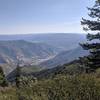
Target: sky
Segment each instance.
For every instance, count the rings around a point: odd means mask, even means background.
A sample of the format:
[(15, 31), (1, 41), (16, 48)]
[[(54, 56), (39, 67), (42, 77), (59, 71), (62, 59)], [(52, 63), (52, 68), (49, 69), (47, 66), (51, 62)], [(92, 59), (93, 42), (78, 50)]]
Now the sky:
[(18, 34), (43, 33), (83, 33), (82, 27), (80, 24), (82, 17), (86, 18), (87, 16), (88, 11), (86, 7), (89, 7), (93, 5), (94, 1), (95, 0), (0, 0), (0, 34)]

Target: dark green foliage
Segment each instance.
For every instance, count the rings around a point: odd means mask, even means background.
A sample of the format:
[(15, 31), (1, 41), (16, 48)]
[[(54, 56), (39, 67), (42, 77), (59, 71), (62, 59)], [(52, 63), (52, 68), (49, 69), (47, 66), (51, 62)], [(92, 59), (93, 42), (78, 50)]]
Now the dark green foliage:
[[(50, 69), (43, 69), (42, 67), (41, 71), (39, 68), (39, 71), (37, 66), (35, 67), (34, 65), (33, 67), (27, 66), (27, 68), (25, 67), (20, 67), (21, 77), (21, 78), (25, 77), (24, 78), (29, 76), (33, 76), (33, 80), (35, 76), (37, 79), (45, 79), (52, 78), (58, 74), (61, 74), (68, 75), (66, 74), (71, 75), (76, 75), (82, 73), (83, 73), (83, 68), (81, 64), (80, 60), (75, 60), (71, 62), (63, 65), (62, 66), (58, 66)], [(16, 75), (15, 74), (16, 70), (15, 70), (10, 74), (9, 75), (7, 78), (10, 82), (14, 82), (15, 80)]]
[(18, 88), (20, 87), (20, 81), (21, 69), (19, 65), (17, 65), (16, 72), (15, 81), (17, 89)]
[(0, 86), (3, 86), (4, 87), (8, 85), (7, 81), (4, 74), (2, 67), (0, 67)]
[[(56, 76), (52, 79), (47, 79), (36, 81), (29, 81), (29, 84), (22, 84), (20, 88), (21, 89), (16, 89), (16, 87), (10, 87), (1, 91), (0, 92), (0, 100), (100, 100), (100, 76), (98, 77), (99, 73), (100, 74), (100, 70), (98, 73), (98, 74), (82, 74), (74, 76), (66, 75), (62, 75), (60, 74)], [(19, 93), (19, 95), (16, 94)]]
[[(87, 69), (86, 73), (87, 72), (90, 70), (94, 71), (98, 68), (100, 67), (100, 31), (99, 33), (100, 29), (100, 1), (98, 0), (96, 0), (95, 4), (92, 8), (88, 8), (89, 12), (90, 10), (89, 16), (94, 20), (90, 20), (82, 19), (81, 23), (84, 27), (84, 30), (87, 31), (92, 31), (96, 34), (90, 34), (90, 32), (87, 36), (87, 40), (90, 41), (91, 41), (93, 42), (88, 42), (80, 45), (86, 50), (89, 50), (90, 54), (89, 56), (85, 57), (85, 60), (83, 59), (81, 59), (85, 61), (83, 61), (81, 61), (85, 63), (83, 63), (86, 67), (86, 71)], [(92, 40), (96, 40), (94, 41)]]

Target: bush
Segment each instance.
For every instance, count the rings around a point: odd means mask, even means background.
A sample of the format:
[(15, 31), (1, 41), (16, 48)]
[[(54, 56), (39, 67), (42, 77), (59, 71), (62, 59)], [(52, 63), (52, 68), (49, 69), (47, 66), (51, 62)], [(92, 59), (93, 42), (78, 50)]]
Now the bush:
[[(84, 74), (75, 76), (63, 75), (57, 75), (55, 78), (51, 79), (47, 79), (36, 81), (29, 81), (29, 84), (25, 84), (25, 83), (27, 79), (26, 78), (24, 84), (21, 84), (20, 88), (18, 90), (18, 88), (16, 89), (15, 87), (3, 90), (4, 91), (0, 91), (0, 100), (99, 100), (100, 98), (100, 80), (97, 76), (96, 74)], [(30, 77), (29, 79), (31, 79)]]
[(86, 75), (74, 76), (64, 76), (60, 75), (56, 77), (53, 79), (42, 80), (37, 82), (38, 83), (32, 83), (29, 88), (29, 85), (27, 88), (27, 86), (20, 89), (21, 90), (23, 95), (26, 97), (31, 97), (32, 99), (33, 100), (99, 100), (100, 98), (100, 81), (98, 81), (98, 79), (94, 76), (96, 75), (90, 75), (84, 74)]

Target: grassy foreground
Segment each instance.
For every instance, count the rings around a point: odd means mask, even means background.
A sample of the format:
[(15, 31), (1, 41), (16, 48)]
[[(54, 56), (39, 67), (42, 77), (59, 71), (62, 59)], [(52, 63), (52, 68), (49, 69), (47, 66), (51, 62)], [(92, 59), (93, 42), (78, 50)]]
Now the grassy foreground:
[(100, 100), (100, 79), (98, 71), (96, 74), (84, 74), (75, 76), (63, 75), (57, 75), (55, 78), (51, 79), (47, 79), (36, 81), (32, 81), (34, 80), (22, 82), (19, 89), (16, 89), (16, 87), (10, 87), (10, 86), (5, 88), (1, 88), (0, 91), (0, 100)]

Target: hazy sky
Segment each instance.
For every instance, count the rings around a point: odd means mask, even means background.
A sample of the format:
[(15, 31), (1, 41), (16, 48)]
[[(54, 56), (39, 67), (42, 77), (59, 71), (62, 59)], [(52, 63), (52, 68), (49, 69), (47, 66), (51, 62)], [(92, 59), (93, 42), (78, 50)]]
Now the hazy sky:
[(82, 17), (86, 17), (88, 12), (86, 8), (87, 6), (91, 6), (94, 2), (93, 1), (95, 0), (0, 0), (0, 34), (17, 34), (34, 33), (49, 33), (54, 32), (58, 33), (63, 32), (82, 32), (82, 28), (80, 24), (80, 21)]

